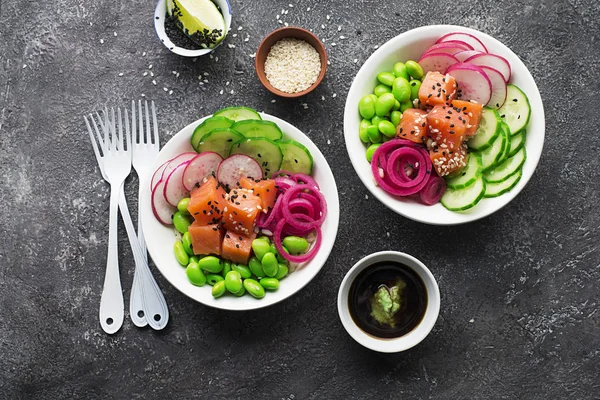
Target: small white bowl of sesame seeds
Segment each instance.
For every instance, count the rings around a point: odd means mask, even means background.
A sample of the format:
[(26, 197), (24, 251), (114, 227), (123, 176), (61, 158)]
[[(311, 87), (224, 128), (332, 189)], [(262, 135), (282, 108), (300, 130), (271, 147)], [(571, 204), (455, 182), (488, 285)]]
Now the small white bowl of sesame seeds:
[(323, 44), (318, 37), (309, 31), (298, 27), (285, 27), (273, 31), (262, 40), (256, 53), (255, 62), (256, 71), (259, 79), (265, 88), (274, 94), (283, 97), (293, 98), (302, 96), (314, 90), (324, 78), (327, 67), (327, 55)]

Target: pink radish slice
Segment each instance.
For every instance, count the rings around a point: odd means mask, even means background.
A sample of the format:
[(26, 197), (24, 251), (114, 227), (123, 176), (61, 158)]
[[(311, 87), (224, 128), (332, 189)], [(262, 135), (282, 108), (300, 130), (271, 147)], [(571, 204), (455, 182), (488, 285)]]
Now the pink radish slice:
[(500, 72), (503, 76), (506, 82), (510, 82), (511, 72), (511, 67), (509, 62), (504, 58), (500, 56), (493, 54), (478, 54), (480, 55), (475, 55), (465, 60), (464, 62), (480, 66), (485, 66), (493, 68)]
[(164, 179), (165, 183), (163, 190), (163, 194), (167, 203), (173, 206), (177, 206), (178, 202), (182, 199), (189, 196), (189, 191), (184, 187), (182, 178), (185, 170), (190, 161), (185, 161), (172, 170), (168, 177)]
[(190, 191), (207, 177), (211, 175), (215, 176), (219, 165), (223, 158), (218, 153), (212, 152), (203, 152), (192, 159), (187, 165), (182, 177), (183, 185), (186, 190)]
[(162, 224), (167, 225), (172, 225), (172, 217), (175, 211), (176, 211), (176, 207), (171, 206), (164, 197), (163, 192), (165, 181), (160, 180), (152, 191), (151, 200), (152, 210), (155, 216)]
[(465, 42), (472, 46), (472, 49), (487, 53), (488, 51), (484, 44), (475, 36), (467, 33), (459, 32), (452, 32), (441, 37), (436, 43), (441, 43), (451, 41), (456, 41), (456, 40)]
[(159, 166), (154, 173), (151, 179), (151, 181), (150, 186), (152, 192), (158, 183), (162, 178), (162, 176), (163, 172), (171, 160), (169, 160)]
[(257, 179), (262, 179), (262, 169), (258, 163), (252, 158), (246, 155), (240, 154), (235, 154), (223, 160), (219, 165), (217, 175), (219, 182), (233, 188), (237, 187), (241, 178), (246, 177)]
[(474, 50), (473, 46), (463, 41), (457, 40), (449, 40), (451, 41), (447, 41), (436, 43), (429, 48), (441, 47), (459, 47), (464, 49), (465, 50)]
[(169, 163), (165, 168), (161, 177), (162, 180), (166, 181), (166, 179), (171, 173), (177, 167), (184, 162), (189, 161), (195, 157), (199, 153), (193, 152), (186, 152), (181, 154), (171, 159)]
[(504, 79), (503, 75), (498, 71), (490, 67), (484, 66), (480, 66), (484, 71), (488, 77), (492, 85), (492, 94), (487, 106), (498, 109), (503, 105), (506, 99), (507, 95), (507, 83)]
[(442, 73), (448, 69), (451, 66), (459, 62), (453, 55), (442, 53), (427, 53), (419, 59), (418, 63), (422, 68), (425, 73), (432, 71), (436, 71)]
[(453, 77), (454, 77), (457, 83), (458, 91), (461, 100), (473, 100), (486, 105), (490, 100), (492, 93), (492, 84), (489, 78), (482, 68), (478, 66), (466, 63), (458, 63), (449, 67), (445, 72)]
[(440, 53), (453, 54), (462, 51), (469, 50), (473, 50), (468, 47), (459, 44), (447, 43), (442, 43), (440, 44), (435, 44), (430, 47), (423, 53), (421, 57), (424, 55), (431, 53)]
[(476, 50), (465, 50), (452, 54), (460, 61), (458, 62), (463, 62), (467, 59), (475, 55), (482, 54), (486, 54)]

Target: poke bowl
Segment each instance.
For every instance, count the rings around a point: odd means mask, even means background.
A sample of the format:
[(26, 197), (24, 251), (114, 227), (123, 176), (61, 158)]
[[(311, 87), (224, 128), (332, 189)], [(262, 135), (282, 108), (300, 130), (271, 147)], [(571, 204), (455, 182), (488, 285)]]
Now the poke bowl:
[[(545, 133), (544, 109), (537, 85), (524, 63), (505, 45), (487, 34), (468, 28), (449, 25), (436, 25), (417, 28), (401, 34), (385, 43), (369, 57), (357, 74), (348, 93), (344, 115), (344, 138), (351, 162), (363, 184), (383, 204), (397, 213), (418, 222), (435, 225), (454, 225), (474, 221), (494, 213), (512, 201), (532, 177), (541, 156)], [(464, 125), (461, 132), (455, 131), (455, 123)], [(475, 113), (470, 107), (478, 107)]]
[[(242, 107), (230, 107), (191, 123), (172, 137), (160, 152), (151, 173), (140, 182), (142, 189), (140, 200), (142, 225), (149, 254), (160, 272), (173, 286), (189, 297), (205, 305), (219, 309), (242, 311), (266, 307), (288, 298), (304, 287), (316, 276), (327, 260), (336, 238), (339, 221), (339, 202), (336, 184), (331, 170), (323, 155), (312, 141), (296, 127), (274, 116)], [(296, 174), (276, 173), (272, 179), (250, 174), (255, 164), (260, 165), (258, 174), (262, 175), (267, 161), (258, 164), (240, 151), (250, 143), (257, 147), (261, 142), (266, 145), (255, 152), (261, 160), (268, 159), (267, 146), (277, 144), (282, 147), (294, 142), (302, 151), (291, 162), (303, 161), (302, 154), (310, 154), (311, 173), (300, 180)], [(217, 148), (227, 141), (209, 141), (206, 137), (218, 135), (241, 135), (237, 130), (213, 127), (230, 119), (245, 129), (242, 140), (231, 147), (232, 154), (220, 156)], [(308, 235), (301, 232), (285, 233), (291, 223), (287, 216), (297, 216), (292, 207), (310, 209), (314, 206), (322, 218), (311, 219), (304, 214), (296, 218), (295, 223), (320, 221), (308, 226)], [(196, 182), (188, 185), (189, 173), (204, 169), (216, 157), (221, 157), (217, 167)], [(270, 193), (277, 192), (275, 206), (263, 207), (270, 190), (258, 185), (273, 183)], [(255, 137), (257, 125), (260, 129), (272, 129), (281, 139), (266, 139), (267, 131), (261, 131), (261, 137)], [(246, 123), (237, 120), (244, 112), (261, 121)], [(285, 242), (291, 237), (307, 247), (298, 251), (291, 248), (298, 245), (291, 241)], [(267, 272), (267, 258), (274, 260), (275, 272)], [(300, 192), (304, 197), (295, 206), (289, 198), (298, 197)], [(166, 183), (157, 177), (169, 175), (169, 182), (175, 179), (174, 184)], [(258, 201), (252, 209), (243, 206), (251, 200)], [(188, 238), (196, 232), (202, 232), (200, 239)], [(211, 250), (214, 234), (217, 238), (216, 250)], [(249, 231), (243, 227), (253, 214)], [(222, 197), (210, 197), (205, 193), (222, 193)], [(278, 209), (275, 223), (268, 222)], [(182, 218), (182, 203), (188, 212)], [(204, 223), (198, 222), (207, 217), (214, 220)], [(281, 236), (279, 242), (274, 237), (275, 232)], [(173, 164), (178, 157), (187, 159)], [(203, 151), (211, 142), (211, 151)], [(275, 172), (267, 169), (269, 178)], [(287, 158), (288, 149), (281, 153)], [(231, 174), (245, 174), (242, 178)], [(187, 185), (189, 192), (180, 188)], [(296, 191), (292, 195), (290, 186)], [(279, 164), (284, 167), (285, 159)], [(311, 198), (311, 192), (318, 200)]]

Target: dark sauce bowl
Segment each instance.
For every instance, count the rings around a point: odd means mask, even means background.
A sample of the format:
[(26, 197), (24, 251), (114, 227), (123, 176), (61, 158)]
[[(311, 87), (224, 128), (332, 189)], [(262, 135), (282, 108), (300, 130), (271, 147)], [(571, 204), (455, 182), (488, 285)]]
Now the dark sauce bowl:
[[(404, 351), (417, 345), (430, 333), (438, 317), (440, 306), (440, 295), (437, 282), (427, 267), (417, 259), (405, 253), (390, 251), (383, 251), (366, 256), (355, 264), (346, 275), (341, 284), (338, 294), (338, 312), (343, 326), (353, 339), (362, 345), (372, 350), (385, 353), (394, 353)], [(403, 305), (395, 316), (395, 327), (378, 323), (369, 312), (368, 296), (382, 286), (393, 285), (396, 279), (402, 279), (407, 285), (404, 295)]]

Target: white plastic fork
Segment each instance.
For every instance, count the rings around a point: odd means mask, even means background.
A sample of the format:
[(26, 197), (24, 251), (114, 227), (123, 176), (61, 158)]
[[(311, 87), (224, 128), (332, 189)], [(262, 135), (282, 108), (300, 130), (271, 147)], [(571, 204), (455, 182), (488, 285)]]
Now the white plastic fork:
[[(118, 252), (118, 235), (117, 226), (119, 195), (125, 180), (131, 171), (131, 138), (127, 110), (125, 110), (125, 138), (123, 134), (123, 126), (121, 110), (117, 109), (117, 120), (115, 120), (114, 107), (111, 111), (112, 120), (105, 125), (110, 128), (104, 130), (105, 135), (104, 142), (103, 167), (107, 180), (111, 187), (109, 215), (109, 233), (107, 263), (104, 285), (101, 297), (99, 314), (101, 326), (106, 333), (113, 334), (121, 328), (124, 318), (124, 303), (119, 271)], [(118, 137), (116, 127), (118, 125)]]
[[(142, 185), (149, 184), (145, 179), (158, 155), (159, 147), (158, 127), (154, 102), (151, 101), (153, 133), (151, 132), (148, 102), (145, 102), (145, 114), (146, 130), (144, 126), (142, 104), (141, 99), (138, 103), (139, 107), (139, 122), (138, 129), (136, 129), (136, 108), (135, 101), (132, 101), (132, 126), (133, 138), (132, 142), (133, 158), (133, 166), (139, 178), (138, 213), (138, 226), (137, 235), (144, 263), (136, 263), (136, 267), (130, 300), (130, 310), (131, 318), (136, 326), (143, 326), (147, 323), (154, 329), (159, 330), (165, 327), (169, 318), (169, 314), (166, 301), (148, 266), (146, 246), (141, 221)], [(139, 311), (142, 305), (142, 312)]]

